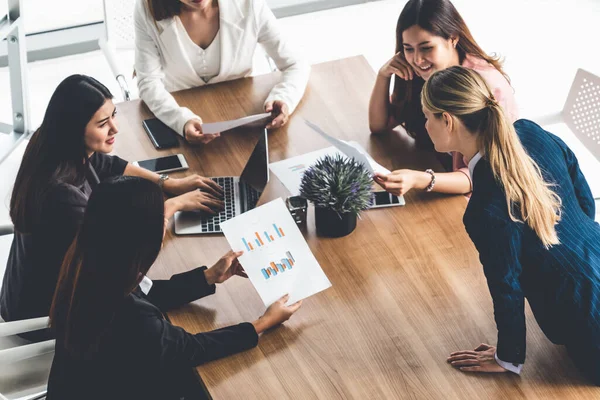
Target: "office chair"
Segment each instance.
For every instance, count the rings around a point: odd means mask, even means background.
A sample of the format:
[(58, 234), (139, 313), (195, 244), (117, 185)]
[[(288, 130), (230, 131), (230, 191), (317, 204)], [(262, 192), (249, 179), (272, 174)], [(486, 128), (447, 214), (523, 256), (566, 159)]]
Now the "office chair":
[[(31, 343), (17, 336), (18, 334), (42, 329), (48, 327), (48, 317), (42, 317), (25, 320), (9, 322), (0, 322), (0, 400), (36, 400), (45, 398), (48, 378), (54, 352), (55, 341), (51, 340), (38, 343)], [(3, 251), (0, 255), (0, 263), (5, 267), (9, 247), (12, 240), (13, 227), (9, 224), (1, 224), (0, 229), (0, 247)]]
[(548, 129), (553, 133), (558, 134), (571, 148), (578, 156), (581, 167), (591, 187), (596, 200), (600, 200), (600, 181), (597, 181), (595, 171), (597, 167), (589, 158), (579, 156), (586, 153), (586, 149), (600, 163), (600, 77), (582, 69), (578, 69), (563, 108), (561, 112), (534, 118), (540, 126), (557, 125)]
[(600, 77), (594, 75), (582, 69), (578, 69), (561, 115), (564, 121), (570, 129), (594, 156), (600, 162)]

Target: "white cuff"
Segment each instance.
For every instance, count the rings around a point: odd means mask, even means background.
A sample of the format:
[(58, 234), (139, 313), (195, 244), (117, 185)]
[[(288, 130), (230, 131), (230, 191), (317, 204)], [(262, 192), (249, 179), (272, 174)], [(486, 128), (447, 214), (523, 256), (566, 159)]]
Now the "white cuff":
[(498, 364), (505, 369), (516, 374), (520, 374), (523, 367), (523, 364), (516, 364), (505, 362), (499, 359), (496, 352), (495, 357), (495, 359)]
[(144, 276), (142, 280), (139, 284), (139, 286), (142, 291), (147, 296), (153, 284), (152, 280), (146, 276)]

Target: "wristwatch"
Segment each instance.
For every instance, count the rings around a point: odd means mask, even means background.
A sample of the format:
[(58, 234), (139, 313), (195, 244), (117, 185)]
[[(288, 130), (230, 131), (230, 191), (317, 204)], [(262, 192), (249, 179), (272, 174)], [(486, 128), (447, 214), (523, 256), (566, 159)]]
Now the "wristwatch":
[(308, 203), (306, 199), (300, 196), (291, 196), (286, 199), (286, 205), (290, 213), (297, 224), (302, 224), (306, 221), (306, 217), (307, 213)]
[(163, 189), (164, 183), (165, 181), (169, 179), (169, 176), (165, 174), (160, 174), (159, 177), (159, 179), (157, 183), (160, 188)]

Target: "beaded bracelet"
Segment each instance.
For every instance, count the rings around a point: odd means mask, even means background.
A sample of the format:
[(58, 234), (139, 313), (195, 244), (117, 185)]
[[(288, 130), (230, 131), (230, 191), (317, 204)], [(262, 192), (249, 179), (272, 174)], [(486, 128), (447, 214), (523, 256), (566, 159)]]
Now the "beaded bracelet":
[(433, 189), (435, 185), (436, 179), (434, 173), (435, 172), (431, 169), (427, 169), (425, 172), (431, 175), (431, 181), (430, 183), (425, 190), (430, 193)]

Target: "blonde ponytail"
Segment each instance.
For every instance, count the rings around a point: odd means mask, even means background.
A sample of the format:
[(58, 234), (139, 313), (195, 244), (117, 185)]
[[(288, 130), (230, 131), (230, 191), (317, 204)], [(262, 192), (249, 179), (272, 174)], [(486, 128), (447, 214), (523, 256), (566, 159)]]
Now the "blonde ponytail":
[[(474, 71), (461, 67), (452, 67), (433, 74), (422, 89), (422, 105), (439, 117), (444, 111), (460, 120), (470, 132), (478, 135), (477, 140), (479, 151), (483, 153), (490, 164), (495, 178), (502, 186), (505, 192), (507, 206), (510, 217), (513, 221), (525, 222), (536, 234), (546, 248), (560, 243), (555, 226), (560, 219), (561, 198), (552, 190), (552, 184), (544, 181), (540, 168), (526, 152), (522, 145), (514, 128), (505, 115), (503, 110), (494, 98), (493, 94), (481, 76)], [(519, 211), (520, 219), (515, 216), (515, 211)]]

